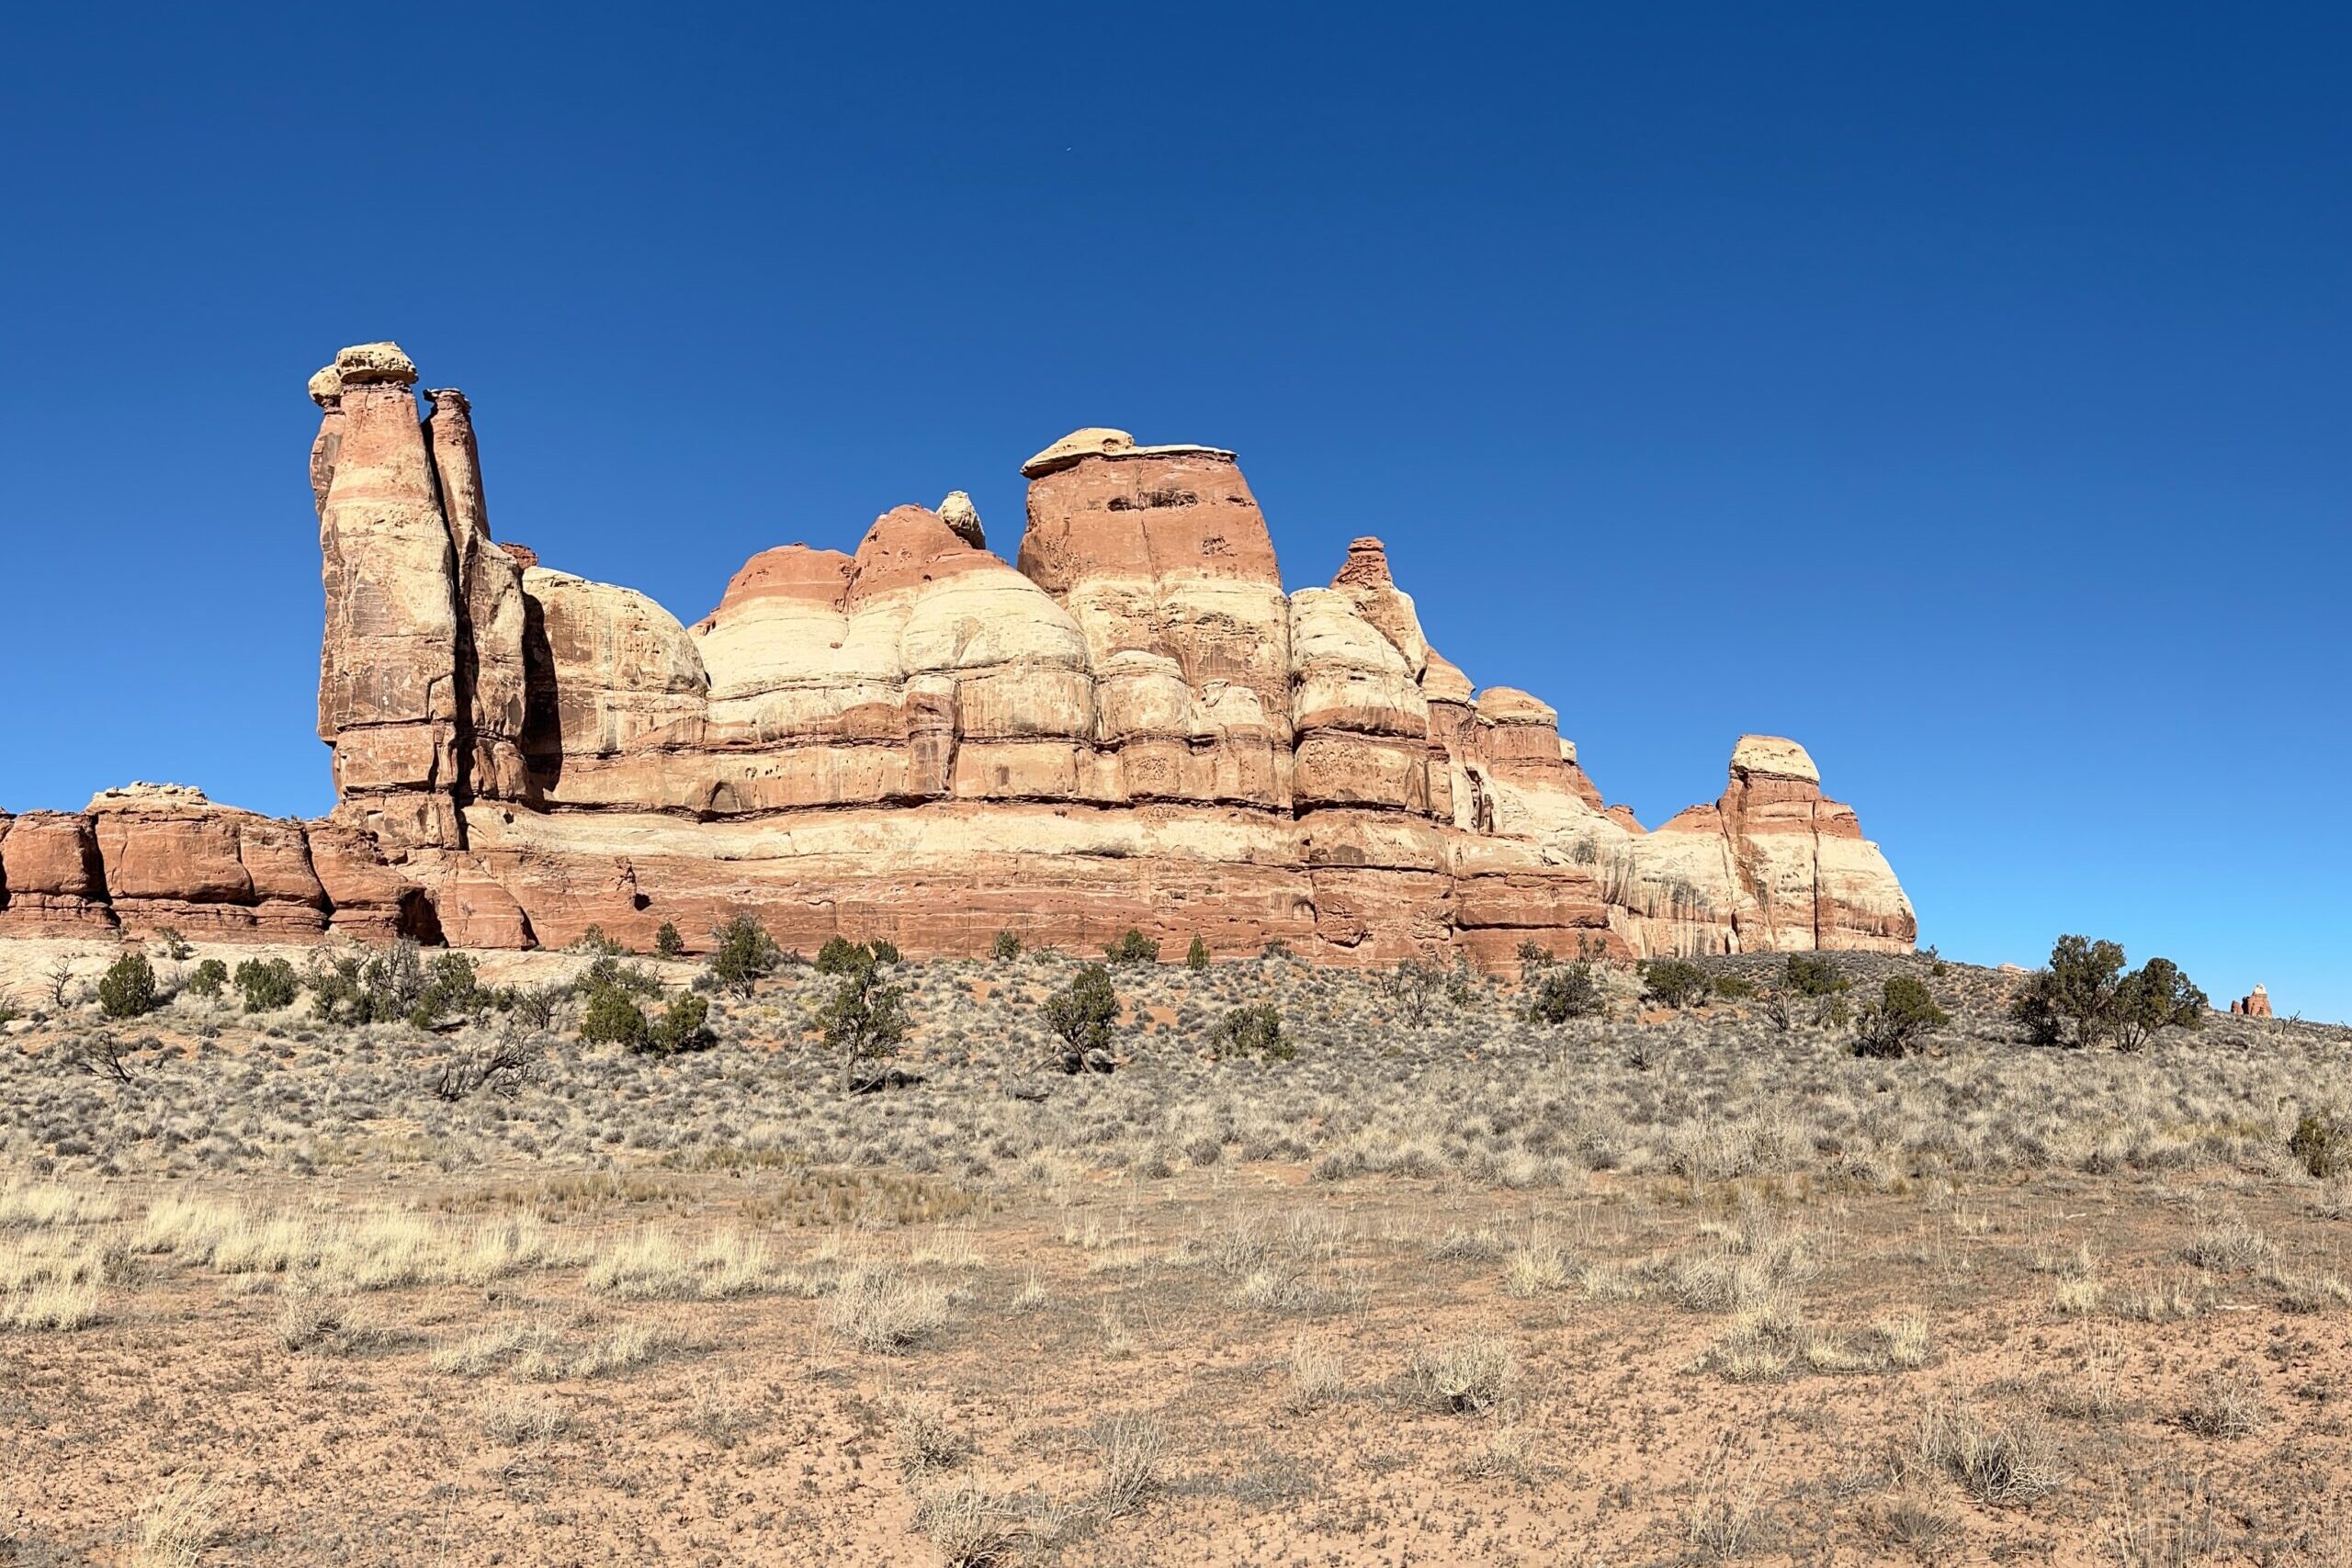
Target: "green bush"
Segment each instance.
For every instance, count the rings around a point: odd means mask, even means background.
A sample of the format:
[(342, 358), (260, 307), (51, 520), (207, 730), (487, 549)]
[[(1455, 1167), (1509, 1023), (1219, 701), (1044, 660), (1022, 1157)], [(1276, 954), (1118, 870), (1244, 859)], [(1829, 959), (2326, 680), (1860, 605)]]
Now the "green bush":
[(877, 964), (896, 964), (902, 962), (902, 953), (896, 944), (885, 938), (876, 938), (868, 943), (873, 960)]
[(781, 953), (761, 925), (749, 914), (741, 914), (713, 931), (715, 948), (708, 960), (708, 970), (716, 984), (743, 995), (750, 995), (760, 979), (774, 972), (782, 960)]
[(828, 1045), (841, 1059), (844, 1094), (865, 1087), (858, 1076), (860, 1066), (895, 1055), (905, 1037), (910, 1024), (903, 1006), (904, 989), (883, 981), (879, 966), (870, 962), (844, 971), (835, 993), (819, 1011), (818, 1022)]
[(1786, 987), (1797, 996), (1817, 998), (1842, 993), (1851, 987), (1852, 980), (1841, 973), (1832, 961), (1815, 953), (1792, 953), (1787, 956), (1784, 971)]
[(2289, 1150), (2312, 1178), (2326, 1179), (2352, 1171), (2352, 1119), (2308, 1111), (2301, 1116), (2289, 1141)]
[(1216, 1054), (1220, 1059), (1227, 1055), (1253, 1055), (1271, 1060), (1290, 1060), (1297, 1055), (1295, 1044), (1284, 1034), (1281, 1014), (1272, 1004), (1261, 1003), (1242, 1005), (1228, 1010), (1216, 1025), (1212, 1036)]
[(2011, 1016), (2024, 1026), (2030, 1040), (2036, 1044), (2087, 1047), (2105, 1038), (2115, 1027), (2126, 954), (2118, 943), (2067, 934), (2055, 942), (2047, 966), (2032, 974), (2011, 1004)]
[(1448, 978), (1447, 972), (1433, 962), (1410, 958), (1401, 960), (1381, 983), (1383, 990), (1402, 1013), (1407, 1023), (1414, 1028), (1425, 1025), (1438, 998), (1444, 992)]
[(1196, 972), (1207, 970), (1211, 963), (1210, 953), (1204, 940), (1201, 935), (1195, 934), (1189, 944), (1184, 964), (1188, 969)]
[(606, 956), (621, 956), (628, 951), (624, 944), (607, 936), (597, 924), (592, 924), (571, 945), (570, 950), (576, 953)]
[(427, 1030), (445, 1017), (455, 1015), (481, 1016), (490, 1010), (492, 995), (480, 986), (473, 961), (464, 953), (449, 953), (436, 955), (425, 968), (424, 987), (407, 1015), (411, 1024)]
[(1871, 1057), (1900, 1057), (1909, 1053), (1922, 1034), (1950, 1023), (1950, 1017), (1936, 1004), (1926, 984), (1910, 976), (1894, 976), (1884, 980), (1880, 998), (1862, 1009), (1854, 1046), (1855, 1055)]
[(292, 1004), (300, 995), (300, 980), (292, 964), (284, 958), (243, 961), (235, 970), (232, 981), (243, 995), (247, 1014), (278, 1010)]
[(690, 992), (682, 994), (668, 1004), (660, 1019), (651, 1022), (644, 1041), (635, 1048), (664, 1055), (706, 1049), (716, 1043), (717, 1035), (708, 1026), (709, 1000), (706, 996)]
[(582, 973), (577, 983), (577, 989), (589, 993), (606, 988), (616, 988), (631, 995), (656, 998), (662, 994), (663, 987), (659, 977), (637, 964), (623, 964), (614, 955), (606, 954), (595, 958)]
[(1594, 964), (1581, 960), (1571, 964), (1546, 968), (1536, 975), (1527, 1006), (1527, 1015), (1532, 1021), (1554, 1024), (1605, 1012), (1607, 1004)]
[(629, 994), (620, 988), (608, 987), (595, 990), (591, 996), (582, 1017), (579, 1037), (585, 1043), (616, 1044), (632, 1049), (643, 1049), (649, 1039), (649, 1024), (645, 1015)]
[(684, 947), (682, 935), (673, 922), (664, 921), (656, 932), (655, 953), (663, 959), (676, 959), (684, 954)]
[(1023, 951), (1023, 942), (1016, 933), (1008, 929), (996, 933), (991, 945), (991, 957), (1000, 962), (1011, 962), (1019, 958)]
[(183, 962), (192, 955), (193, 948), (179, 931), (170, 925), (156, 928), (155, 939), (162, 943), (165, 956), (175, 962)]
[(186, 987), (189, 994), (205, 998), (217, 998), (221, 994), (229, 980), (230, 972), (225, 963), (218, 958), (208, 958), (199, 964), (187, 980)]
[(308, 979), (315, 1015), (322, 1021), (350, 1025), (395, 1021), (409, 1018), (425, 995), (428, 984), (417, 942), (405, 937), (388, 947), (356, 952), (315, 953)]
[(98, 998), (102, 1013), (109, 1019), (126, 1019), (142, 1016), (155, 1010), (161, 1004), (153, 966), (141, 952), (126, 952), (107, 969), (98, 985)]
[(1645, 998), (1666, 1006), (1679, 1009), (1697, 1004), (1705, 998), (1711, 988), (1708, 974), (1697, 964), (1682, 959), (1660, 959), (1649, 962), (1643, 967)]
[(1144, 936), (1139, 930), (1130, 928), (1117, 942), (1108, 945), (1104, 952), (1109, 962), (1124, 964), (1159, 963), (1160, 943)]
[(1286, 939), (1273, 938), (1262, 945), (1261, 956), (1262, 960), (1277, 960), (1287, 961), (1295, 957)]
[(2199, 1028), (2210, 1007), (2208, 996), (2170, 961), (2157, 956), (2124, 977), (2119, 985), (2115, 1006), (2115, 1026), (2119, 1049), (2135, 1053), (2160, 1031), (2168, 1028), (2193, 1030)]
[(1046, 999), (1042, 1010), (1046, 1021), (1074, 1052), (1107, 1049), (1121, 1007), (1107, 969), (1100, 964), (1083, 964), (1066, 988)]
[(829, 938), (820, 947), (814, 962), (815, 970), (820, 974), (835, 976), (851, 974), (861, 968), (871, 968), (876, 957), (871, 948), (863, 943), (853, 943), (839, 934)]
[(1758, 988), (1755, 984), (1738, 976), (1726, 975), (1717, 976), (1713, 979), (1712, 987), (1714, 995), (1729, 999), (1743, 999), (1756, 996)]

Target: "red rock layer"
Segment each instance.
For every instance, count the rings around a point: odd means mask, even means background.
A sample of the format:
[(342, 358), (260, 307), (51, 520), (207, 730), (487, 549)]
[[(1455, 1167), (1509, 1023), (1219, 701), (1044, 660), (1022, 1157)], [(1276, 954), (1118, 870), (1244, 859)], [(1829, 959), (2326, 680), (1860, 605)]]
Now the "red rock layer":
[(1015, 568), (990, 552), (968, 496), (882, 513), (852, 555), (793, 545), (755, 555), (691, 629), (641, 594), (546, 569), (533, 551), (492, 541), (470, 411), (461, 393), (437, 390), (421, 422), (407, 356), (382, 343), (345, 350), (311, 384), (323, 415), (311, 456), (328, 607), (319, 708), (342, 803), (323, 823), (277, 823), (165, 788), (109, 792), (83, 814), (0, 818), (0, 931), (167, 924), (218, 932), (411, 934), (482, 947), (565, 943), (592, 925), (641, 947), (667, 922), (693, 943), (734, 912), (757, 913), (787, 945), (884, 934), (912, 953), (979, 952), (1005, 928), (1034, 941), (1091, 948), (1130, 929), (1231, 954), (1281, 939), (1306, 956), (1371, 964), (1451, 947), (1501, 963), (1523, 942), (1636, 954), (1817, 947), (1908, 950), (1917, 927), (1893, 872), (1793, 742), (1743, 737), (1723, 796), (1650, 832), (1594, 788), (1550, 705), (1511, 687), (1478, 688), (1431, 647), (1377, 539), (1355, 539), (1329, 586), (1284, 593), (1266, 520), (1229, 451), (1138, 445), (1117, 430), (1078, 431), (1029, 461), (1028, 524)]

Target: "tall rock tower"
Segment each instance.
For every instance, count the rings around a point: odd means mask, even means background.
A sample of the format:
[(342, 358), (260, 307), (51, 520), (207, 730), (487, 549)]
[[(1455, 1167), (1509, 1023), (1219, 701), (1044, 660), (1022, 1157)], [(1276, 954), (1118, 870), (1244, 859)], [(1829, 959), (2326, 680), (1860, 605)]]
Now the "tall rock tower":
[(462, 804), (479, 796), (521, 800), (529, 793), (520, 746), (525, 711), (525, 606), (520, 565), (491, 541), (468, 402), (456, 389), (433, 390), (431, 418), (420, 421), (413, 364), (394, 343), (345, 347), (309, 385), (323, 413), (311, 464), (319, 519), (325, 607), (319, 698), (319, 734), (333, 749), (339, 822), (373, 832), (388, 851), (463, 848)]

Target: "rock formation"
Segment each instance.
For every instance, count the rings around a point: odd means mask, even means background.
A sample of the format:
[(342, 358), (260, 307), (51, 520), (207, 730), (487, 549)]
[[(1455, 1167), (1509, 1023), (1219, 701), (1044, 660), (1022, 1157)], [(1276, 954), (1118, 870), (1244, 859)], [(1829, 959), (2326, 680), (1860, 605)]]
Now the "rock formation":
[(2252, 1017), (2268, 1018), (2275, 1015), (2265, 986), (2256, 983), (2249, 996), (2230, 1002), (2229, 1010), (2232, 1014)]
[(1029, 459), (1027, 524), (1014, 565), (993, 554), (967, 495), (884, 512), (851, 554), (789, 544), (754, 556), (691, 628), (640, 593), (566, 574), (492, 536), (469, 408), (461, 392), (436, 389), (420, 420), (413, 365), (392, 344), (347, 348), (310, 383), (322, 418), (311, 456), (327, 610), (318, 710), (340, 804), (321, 822), (274, 822), (169, 785), (107, 792), (81, 813), (0, 816), (0, 933), (121, 927), (271, 936), (410, 934), (471, 946), (563, 944), (592, 925), (640, 948), (668, 921), (693, 945), (731, 914), (754, 912), (786, 946), (812, 947), (834, 933), (888, 936), (910, 953), (978, 953), (1005, 928), (1035, 942), (1090, 950), (1129, 928), (1230, 955), (1281, 939), (1305, 956), (1362, 964), (1455, 949), (1499, 964), (1523, 941), (1630, 955), (1816, 948), (1908, 951), (1917, 927), (1894, 873), (1794, 742), (1743, 736), (1723, 795), (1646, 832), (1625, 807), (1606, 806), (1545, 702), (1511, 687), (1479, 688), (1432, 647), (1378, 539), (1356, 539), (1329, 587), (1283, 591), (1267, 524), (1231, 452), (1082, 429)]

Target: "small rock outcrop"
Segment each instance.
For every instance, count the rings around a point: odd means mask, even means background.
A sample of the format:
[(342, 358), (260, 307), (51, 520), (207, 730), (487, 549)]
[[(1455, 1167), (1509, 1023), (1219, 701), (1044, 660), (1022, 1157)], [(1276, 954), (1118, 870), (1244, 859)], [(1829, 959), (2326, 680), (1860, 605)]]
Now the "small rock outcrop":
[(2246, 997), (2232, 1001), (2228, 1009), (2232, 1014), (2251, 1017), (2269, 1018), (2274, 1016), (2272, 1005), (2266, 988), (2262, 984), (2256, 984)]
[(406, 935), (492, 948), (567, 943), (591, 925), (642, 948), (666, 922), (690, 941), (747, 910), (787, 947), (885, 935), (913, 954), (982, 953), (1000, 931), (1083, 950), (1128, 930), (1231, 955), (1283, 940), (1306, 957), (1372, 964), (1451, 948), (1500, 964), (1524, 942), (1635, 955), (1823, 948), (1908, 951), (1917, 927), (1895, 875), (1793, 741), (1741, 737), (1721, 796), (1648, 831), (1594, 786), (1551, 704), (1509, 685), (1480, 688), (1434, 648), (1377, 538), (1354, 539), (1328, 587), (1284, 592), (1268, 525), (1231, 451), (1078, 430), (1026, 462), (1027, 526), (1012, 563), (993, 553), (968, 495), (883, 512), (851, 552), (791, 543), (755, 555), (692, 626), (640, 593), (562, 572), (492, 534), (470, 406), (454, 389), (419, 394), (409, 357), (388, 342), (345, 349), (309, 386), (322, 420), (311, 454), (325, 596), (318, 731), (331, 748), (339, 805), (317, 823), (264, 819), (175, 785), (107, 791), (81, 812), (0, 815), (0, 933), (172, 925), (193, 933)]

